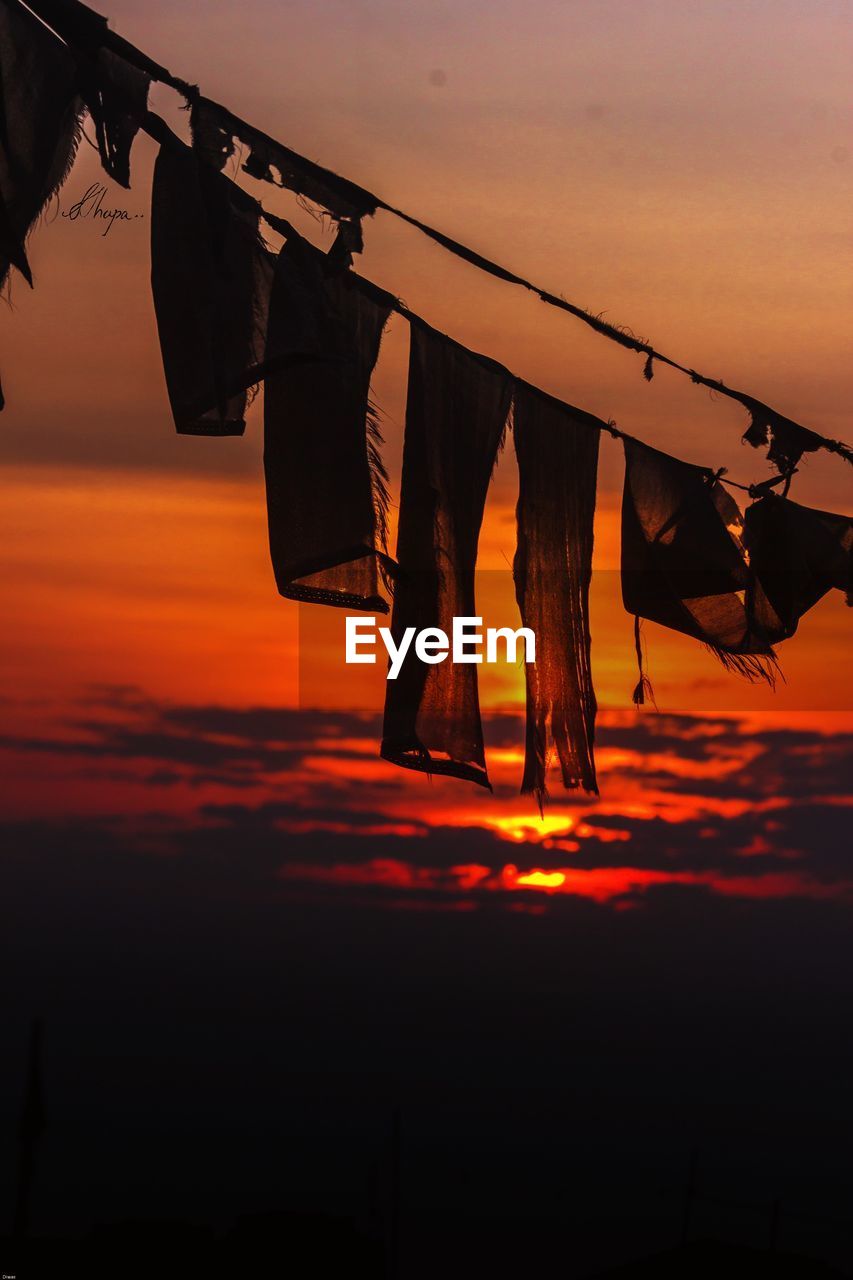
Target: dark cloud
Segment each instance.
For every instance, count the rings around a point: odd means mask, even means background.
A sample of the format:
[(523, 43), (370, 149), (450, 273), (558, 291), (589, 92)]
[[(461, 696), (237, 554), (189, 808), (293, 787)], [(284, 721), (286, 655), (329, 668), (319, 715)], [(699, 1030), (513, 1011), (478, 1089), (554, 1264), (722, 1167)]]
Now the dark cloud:
[[(807, 806), (719, 820), (711, 827), (701, 821), (668, 822), (617, 814), (589, 819), (576, 851), (534, 842), (507, 842), (493, 831), (474, 827), (429, 826), (421, 820), (402, 820), (379, 809), (355, 811), (348, 806), (277, 801), (256, 805), (204, 805), (185, 820), (157, 814), (142, 820), (35, 822), (6, 825), (3, 840), (12, 851), (67, 848), (93, 859), (106, 847), (135, 867), (154, 853), (169, 854), (169, 875), (215, 894), (262, 883), (278, 892), (283, 872), (298, 869), (306, 885), (313, 885), (319, 873), (338, 867), (365, 867), (380, 860), (439, 874), (426, 885), (370, 885), (359, 888), (362, 895), (426, 900), (458, 883), (441, 877), (453, 867), (476, 864), (496, 875), (510, 862), (522, 870), (567, 868), (589, 872), (620, 869), (706, 876), (718, 882), (752, 877), (760, 894), (760, 877), (794, 875), (828, 888), (835, 886), (842, 897), (850, 893), (850, 819), (841, 807)], [(455, 896), (483, 902), (494, 893), (484, 885), (472, 891), (455, 890)], [(629, 836), (624, 840), (599, 839), (615, 830)], [(628, 895), (641, 901), (649, 890), (641, 889)], [(504, 890), (499, 896), (508, 906), (514, 895)], [(327, 881), (315, 892), (333, 891)], [(556, 897), (542, 900), (555, 910)]]
[[(852, 842), (849, 808), (818, 802), (821, 796), (843, 795), (848, 785), (851, 736), (783, 728), (746, 734), (736, 720), (664, 715), (601, 723), (600, 745), (631, 753), (627, 762), (606, 776), (611, 810), (600, 815), (583, 795), (560, 796), (560, 809), (584, 808), (584, 825), (568, 834), (569, 845), (538, 839), (509, 843), (487, 825), (491, 811), (484, 807), (483, 827), (432, 826), (423, 818), (400, 817), (401, 780), (393, 770), (364, 782), (355, 774), (306, 771), (307, 759), (355, 761), (373, 757), (380, 723), (375, 715), (294, 708), (156, 705), (137, 688), (110, 686), (89, 690), (86, 716), (76, 717), (57, 736), (5, 736), (0, 744), (9, 751), (56, 757), (106, 781), (129, 778), (165, 793), (180, 785), (198, 788), (212, 784), (238, 793), (275, 779), (280, 795), (261, 803), (206, 803), (180, 820), (154, 817), (156, 841), (183, 861), (189, 874), (205, 874), (212, 864), (236, 883), (249, 872), (274, 884), (284, 868), (306, 868), (305, 878), (336, 866), (352, 867), (384, 859), (434, 871), (429, 887), (395, 888), (392, 892), (420, 901), (445, 893), (444, 875), (456, 865), (478, 864), (497, 874), (510, 861), (523, 870), (565, 868), (589, 872), (618, 869), (693, 875), (720, 880), (787, 876), (848, 892), (851, 879), (847, 850)], [(622, 783), (638, 783), (678, 804), (696, 805), (698, 813), (672, 821), (617, 810)], [(149, 850), (153, 833), (145, 823), (113, 833), (130, 855)], [(498, 739), (518, 736), (519, 718), (505, 714), (492, 718), (489, 726)], [(358, 890), (387, 899), (392, 889), (380, 885)], [(715, 802), (741, 800), (745, 807), (715, 811)], [(290, 785), (288, 775), (301, 768), (299, 784)]]
[[(342, 745), (340, 739), (378, 741), (382, 719), (374, 714), (298, 708), (157, 705), (131, 686), (93, 688), (87, 703), (95, 710), (107, 707), (125, 712), (122, 720), (91, 717), (76, 719), (66, 726), (76, 736), (34, 737), (2, 737), (0, 744), (9, 749), (44, 753), (179, 763), (202, 769), (234, 769), (238, 784), (246, 770), (269, 773), (295, 766), (306, 754), (334, 754), (344, 759), (366, 754)], [(813, 795), (819, 782), (822, 795), (845, 790), (853, 734), (825, 735), (815, 731), (778, 729), (745, 732), (736, 720), (668, 715), (639, 717), (631, 723), (614, 723), (603, 716), (598, 732), (599, 747), (628, 751), (642, 757), (671, 755), (698, 765), (729, 767), (726, 773), (696, 771), (686, 777), (665, 767), (638, 770), (647, 782), (692, 794), (712, 796), (788, 794), (791, 787), (798, 798)], [(520, 716), (500, 712), (487, 720), (489, 742), (494, 746), (519, 746)]]
[(233, 708), (218, 706), (164, 708), (161, 713), (162, 722), (190, 731), (220, 736), (226, 735), (253, 741), (282, 741), (308, 733), (325, 737), (360, 737), (377, 735), (381, 728), (381, 717), (366, 713), (333, 711), (320, 709), (278, 708), (263, 707)]
[[(94, 691), (90, 705), (118, 707), (127, 714), (121, 723), (113, 719), (73, 719), (66, 727), (74, 736), (37, 737), (0, 735), (0, 746), (6, 750), (89, 759), (109, 759), (183, 765), (196, 774), (176, 775), (186, 781), (215, 781), (240, 787), (260, 780), (263, 776), (297, 767), (307, 754), (354, 758), (362, 753), (341, 746), (340, 738), (375, 738), (380, 724), (374, 716), (294, 709), (202, 707), (160, 707), (124, 686), (115, 695), (109, 688)], [(154, 786), (162, 780), (159, 772), (147, 776)]]

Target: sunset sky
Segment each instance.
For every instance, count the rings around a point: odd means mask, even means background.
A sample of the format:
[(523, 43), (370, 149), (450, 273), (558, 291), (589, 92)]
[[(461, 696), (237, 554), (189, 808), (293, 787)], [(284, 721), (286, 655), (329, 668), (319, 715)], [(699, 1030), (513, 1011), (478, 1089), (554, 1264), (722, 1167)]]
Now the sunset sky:
[[(0, 1130), (13, 1134), (30, 1017), (45, 1017), (49, 1124), (34, 1211), (39, 1229), (74, 1232), (100, 1220), (146, 1216), (222, 1222), (269, 1204), (361, 1212), (386, 1173), (389, 1110), (403, 1107), (409, 1277), (455, 1276), (446, 1242), (482, 1214), (496, 1262), (474, 1253), (459, 1275), (494, 1274), (515, 1229), (520, 1257), (565, 1229), (576, 1275), (676, 1240), (690, 1150), (701, 1148), (701, 1185), (758, 1204), (760, 1213), (728, 1231), (764, 1249), (764, 1208), (775, 1199), (812, 1209), (815, 1223), (847, 1215), (851, 974), (850, 767), (853, 719), (848, 610), (839, 591), (823, 599), (778, 652), (784, 677), (774, 691), (730, 677), (699, 644), (649, 623), (643, 629), (658, 708), (633, 709), (634, 639), (618, 586), (622, 448), (602, 439), (592, 597), (592, 662), (598, 700), (598, 799), (552, 786), (543, 817), (520, 789), (524, 735), (522, 668), (481, 669), (480, 692), (492, 793), (460, 781), (424, 777), (379, 760), (384, 672), (343, 664), (343, 611), (296, 605), (277, 596), (268, 553), (262, 467), (262, 393), (251, 407), (244, 439), (177, 437), (166, 395), (150, 290), (149, 229), (153, 142), (137, 138), (129, 192), (109, 183), (85, 141), (67, 185), (29, 242), (35, 290), (13, 273), (10, 306), (0, 307), (3, 626), (0, 630), (1, 990), (12, 1052), (0, 1055)], [(292, 0), (110, 1), (111, 27), (268, 133), (498, 261), (821, 432), (850, 441), (853, 208), (853, 12), (846, 0), (649, 0)], [(647, 385), (640, 360), (527, 294), (481, 274), (382, 212), (367, 221), (360, 270), (439, 328), (537, 385), (690, 462), (722, 468), (744, 484), (771, 474), (762, 453), (741, 444), (745, 414), (663, 367)], [(511, 619), (517, 473), (509, 442), (492, 482), (480, 546), (477, 602), (490, 626)], [(393, 317), (374, 378), (395, 505), (399, 496), (409, 331)], [(850, 514), (849, 468), (838, 457), (807, 456), (791, 490), (799, 503)], [(325, 249), (333, 237), (287, 193), (257, 184), (231, 174)], [(61, 216), (91, 183), (105, 181), (104, 204), (130, 214), (112, 227)], [(826, 1231), (783, 1220), (785, 1246), (850, 1259)], [(172, 92), (155, 85), (151, 104), (185, 138), (189, 121)], [(15, 1161), (2, 1158), (0, 1197), (10, 1188)]]
[[(409, 893), (451, 881), (464, 897), (517, 884), (512, 867), (549, 870), (534, 886), (610, 898), (671, 878), (740, 894), (849, 892), (848, 880), (817, 873), (801, 799), (778, 783), (801, 761), (816, 772), (808, 803), (832, 814), (844, 798), (832, 766), (852, 725), (845, 606), (838, 592), (814, 609), (780, 653), (786, 681), (774, 692), (734, 680), (695, 643), (647, 624), (648, 661), (662, 715), (629, 709), (635, 675), (630, 626), (618, 597), (619, 446), (605, 439), (598, 495), (592, 653), (600, 707), (600, 801), (554, 791), (544, 822), (517, 789), (521, 770), (523, 685), (519, 669), (485, 671), (480, 683), (496, 796), (399, 772), (375, 755), (384, 681), (343, 665), (341, 622), (277, 598), (267, 555), (261, 469), (261, 402), (253, 406), (244, 440), (176, 438), (167, 405), (148, 282), (148, 208), (154, 145), (142, 136), (134, 149), (132, 191), (109, 187), (104, 202), (136, 216), (111, 228), (60, 216), (101, 172), (85, 143), (66, 188), (31, 242), (36, 291), (17, 279), (2, 317), (6, 408), (0, 444), (6, 483), (1, 554), (11, 609), (2, 635), (10, 816), (114, 815), (226, 824), (235, 804), (284, 832), (371, 835), (371, 856), (355, 871), (282, 852), (282, 875), (397, 883)], [(850, 194), (849, 10), (825, 3), (805, 21), (798, 5), (739, 5), (606, 4), (543, 4), (523, 23), (519, 4), (248, 4), (239, 42), (230, 5), (115, 5), (112, 26), (262, 128), (554, 290), (631, 327), (683, 361), (752, 391), (829, 435), (849, 436)], [(361, 270), (468, 345), (496, 356), (526, 378), (693, 462), (726, 467), (740, 481), (767, 475), (763, 456), (740, 444), (744, 414), (664, 370), (647, 386), (638, 360), (516, 289), (484, 277), (384, 214), (368, 221)], [(489, 620), (510, 618), (516, 464), (507, 448), (490, 495), (481, 543), (481, 605)], [(387, 334), (375, 380), (395, 493), (398, 487), (408, 333), (398, 318)], [(837, 458), (809, 457), (792, 490), (800, 501), (843, 512), (849, 475)], [(326, 246), (330, 235), (285, 193), (256, 192)], [(459, 849), (457, 871), (429, 864), (430, 832), (441, 829)], [(174, 94), (155, 86), (153, 103), (185, 134)], [(720, 848), (719, 858), (694, 855), (693, 830)]]

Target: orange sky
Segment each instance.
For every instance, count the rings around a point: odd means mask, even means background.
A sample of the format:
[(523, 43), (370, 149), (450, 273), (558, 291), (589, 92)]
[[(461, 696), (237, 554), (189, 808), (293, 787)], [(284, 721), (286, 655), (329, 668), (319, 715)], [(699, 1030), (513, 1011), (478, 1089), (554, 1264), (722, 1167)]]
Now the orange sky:
[[(636, 330), (679, 359), (754, 393), (827, 434), (850, 438), (851, 186), (850, 9), (841, 4), (657, 4), (384, 3), (244, 3), (236, 41), (233, 4), (134, 5), (122, 0), (109, 9), (114, 28), (269, 132), (541, 283)], [(297, 664), (299, 611), (276, 596), (267, 554), (260, 460), (260, 403), (253, 406), (245, 439), (217, 441), (175, 437), (166, 399), (148, 284), (148, 211), (153, 145), (142, 138), (134, 148), (132, 192), (109, 186), (107, 202), (144, 215), (103, 235), (96, 224), (49, 218), (30, 242), (36, 291), (17, 278), (1, 318), (6, 409), (0, 421), (0, 458), (7, 496), (0, 518), (0, 557), (9, 608), (0, 641), (7, 732), (63, 734), (76, 700), (92, 685), (131, 686), (162, 706), (278, 707), (305, 703), (378, 712), (383, 688), (335, 660)], [(487, 279), (387, 217), (367, 222), (362, 270), (437, 325), (548, 389), (693, 462), (728, 466), (737, 480), (767, 475), (762, 456), (740, 445), (743, 414), (664, 370), (647, 386), (638, 360), (509, 286)], [(853, 724), (844, 601), (838, 595), (815, 608), (780, 654), (788, 683), (774, 693), (735, 681), (694, 643), (647, 626), (651, 675), (662, 710), (726, 715), (754, 711), (757, 725), (839, 731)], [(395, 830), (404, 819), (492, 830), (511, 841), (562, 837), (570, 860), (575, 809), (551, 811), (551, 825), (539, 826), (532, 803), (512, 796), (521, 769), (517, 749), (503, 743), (491, 758), (500, 793), (493, 799), (461, 784), (428, 783), (373, 759), (369, 734), (349, 757), (324, 751), (291, 779), (259, 773), (249, 793), (259, 803), (288, 786), (300, 802), (334, 795), (338, 777), (361, 778)], [(593, 598), (593, 662), (600, 702), (617, 725), (635, 678), (629, 620), (620, 608), (617, 567), (621, 450), (603, 442)], [(50, 765), (48, 781), (26, 753), (15, 756), (11, 811), (142, 812), (152, 793), (131, 778)], [(738, 814), (743, 796), (698, 799), (684, 791), (684, 763), (670, 743), (662, 754), (676, 793), (643, 779), (655, 765), (651, 743), (642, 756), (602, 753), (603, 811), (646, 812), (675, 821), (707, 812)], [(482, 540), (483, 597), (512, 597), (507, 567), (514, 551), (514, 458), (508, 448), (492, 488)], [(398, 482), (405, 395), (406, 326), (397, 318), (384, 344), (374, 390), (384, 412), (391, 480)], [(802, 502), (849, 512), (849, 472), (838, 459), (808, 459), (792, 493)], [(485, 708), (519, 710), (521, 673), (496, 671), (480, 682)], [(580, 873), (591, 896), (608, 895), (608, 866), (581, 873), (553, 867), (547, 889), (571, 888)], [(186, 813), (224, 788), (200, 783), (157, 795), (157, 804)], [(257, 193), (326, 246), (329, 237), (286, 196), (265, 187)], [(93, 154), (84, 146), (59, 208), (101, 177)], [(157, 88), (153, 102), (179, 130), (187, 127), (170, 94)], [(343, 620), (303, 618), (313, 641)], [(724, 777), (737, 766), (738, 753), (707, 762)]]

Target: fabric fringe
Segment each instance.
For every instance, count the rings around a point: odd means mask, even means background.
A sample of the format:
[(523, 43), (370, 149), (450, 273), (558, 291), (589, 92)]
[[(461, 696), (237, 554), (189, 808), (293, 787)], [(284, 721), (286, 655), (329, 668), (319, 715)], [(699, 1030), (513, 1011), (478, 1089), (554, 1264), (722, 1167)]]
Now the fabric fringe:
[(391, 498), (388, 486), (388, 472), (383, 457), (384, 438), (381, 425), (381, 412), (373, 400), (368, 399), (366, 422), (366, 433), (368, 464), (370, 472), (375, 520), (376, 541), (382, 552), (387, 554), (388, 544), (388, 521)]
[(477, 766), (435, 757), (420, 743), (403, 750), (383, 742), (380, 751), (381, 758), (400, 767), (422, 773), (431, 781), (434, 776), (451, 777), (464, 781), (469, 781), (493, 793), (493, 787), (485, 770)]
[(514, 421), (514, 404), (510, 402), (510, 407), (504, 420), (498, 440), (495, 454), (490, 474), (490, 480), (493, 478), (498, 467), (507, 442), (508, 434), (512, 432)]
[(73, 121), (70, 127), (70, 134), (67, 146), (68, 150), (61, 173), (57, 176), (52, 186), (44, 199), (41, 207), (33, 222), (40, 220), (51, 201), (56, 198), (70, 175), (74, 165), (79, 147), (84, 135), (83, 123), (86, 112), (84, 104), (77, 98), (77, 105), (72, 109)]
[[(57, 154), (62, 150), (66, 152), (61, 171), (56, 177), (33, 216), (23, 238), (16, 245), (17, 252), (14, 256), (10, 255), (10, 264), (16, 266), (31, 288), (35, 287), (26, 251), (25, 244), (37, 226), (41, 223), (50, 204), (58, 195), (70, 175), (74, 165), (79, 147), (84, 135), (84, 119), (86, 112), (85, 106), (78, 98), (72, 108), (73, 119), (70, 125), (65, 126), (69, 131), (68, 142), (57, 147)], [(10, 273), (7, 272), (6, 279), (0, 283), (0, 289), (4, 289), (7, 300), (11, 297), (11, 286)]]
[(397, 565), (388, 553), (389, 514), (391, 499), (388, 484), (388, 473), (383, 457), (384, 437), (381, 427), (381, 412), (372, 400), (368, 400), (366, 420), (366, 433), (367, 453), (374, 507), (377, 569), (382, 586), (389, 595), (393, 595), (397, 574)]
[(641, 674), (638, 683), (636, 684), (632, 693), (632, 701), (635, 706), (643, 706), (647, 701), (652, 703), (656, 710), (658, 709), (651, 680), (645, 674)]
[(653, 357), (650, 353), (646, 359), (643, 371), (643, 376), (647, 382), (651, 382), (654, 377), (654, 364)]
[(639, 679), (632, 692), (632, 701), (635, 706), (642, 706), (649, 701), (658, 710), (651, 680), (643, 669), (644, 663), (641, 632), (641, 618), (635, 614), (634, 621), (634, 635), (635, 649), (638, 667)]
[(735, 654), (703, 641), (703, 646), (716, 658), (728, 672), (742, 677), (753, 684), (765, 681), (770, 688), (775, 690), (777, 680), (783, 677), (775, 652), (771, 649), (767, 654)]
[(545, 728), (544, 724), (535, 726), (534, 732), (528, 735), (525, 750), (525, 765), (520, 794), (534, 796), (540, 816), (544, 818), (545, 804), (550, 795), (547, 785), (547, 777), (553, 758), (553, 752), (547, 749)]
[(29, 235), (69, 176), (81, 138), (83, 107), (79, 87), (78, 65), (71, 52), (23, 4), (0, 5), (0, 240), (0, 287), (13, 264), (32, 287), (33, 279), (25, 248)]

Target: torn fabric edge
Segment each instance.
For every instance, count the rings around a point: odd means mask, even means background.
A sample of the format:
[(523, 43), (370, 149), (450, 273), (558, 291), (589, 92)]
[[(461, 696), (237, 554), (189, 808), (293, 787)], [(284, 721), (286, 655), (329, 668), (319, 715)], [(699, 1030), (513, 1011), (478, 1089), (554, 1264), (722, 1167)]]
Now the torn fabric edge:
[(264, 457), (270, 549), (278, 590), (283, 596), (299, 601), (388, 613), (388, 605), (379, 592), (379, 576), (388, 587), (394, 564), (387, 555), (387, 475), (381, 455), (382, 441), (378, 413), (370, 401), (370, 379), (378, 357), (382, 335), (396, 299), (350, 271), (294, 233), (277, 257), (269, 312), (264, 409)]
[(622, 591), (624, 608), (636, 618), (645, 618), (701, 641), (728, 670), (752, 681), (763, 679), (773, 686), (778, 668), (772, 646), (751, 631), (744, 598), (750, 574), (740, 536), (744, 517), (712, 471), (683, 462), (627, 436), (623, 440), (626, 464), (622, 510)]
[(779, 414), (768, 406), (748, 396), (737, 394), (733, 397), (741, 402), (750, 414), (750, 425), (742, 439), (754, 448), (767, 447), (767, 458), (782, 475), (791, 475), (804, 454), (824, 448), (841, 456), (849, 463), (853, 463), (853, 451), (841, 442), (828, 439)]
[(123, 42), (109, 31), (106, 18), (79, 4), (70, 4), (61, 0), (36, 0), (32, 7), (59, 36), (76, 63), (79, 92), (95, 126), (96, 141), (103, 167), (110, 178), (126, 189), (130, 187), (130, 153), (134, 139), (146, 114), (151, 73), (118, 51)]
[(243, 434), (249, 389), (262, 377), (268, 311), (274, 260), (259, 231), (260, 206), (231, 181), (211, 167), (191, 149), (176, 139), (162, 144), (154, 168), (151, 229), (151, 281), (164, 369), (176, 430), (182, 434), (218, 436)]
[(191, 123), (194, 145), (202, 149), (210, 161), (221, 168), (234, 152), (235, 137), (250, 150), (242, 168), (250, 176), (286, 188), (324, 208), (338, 220), (357, 220), (376, 212), (377, 200), (369, 192), (346, 179), (302, 156), (247, 123), (216, 102), (199, 95), (191, 100)]
[(5, 284), (13, 264), (32, 287), (33, 278), (24, 244), (46, 206), (63, 185), (72, 168), (80, 138), (83, 104), (78, 94), (76, 63), (71, 53), (34, 16), (14, 0), (0, 5), (0, 289)]
[(83, 64), (82, 82), (85, 102), (95, 126), (96, 139), (103, 168), (112, 179), (124, 188), (130, 188), (130, 156), (133, 143), (147, 110), (150, 77), (116, 54), (105, 48), (98, 48), (92, 62)]
[[(489, 483), (506, 427), (513, 386), (512, 374), (496, 362), (473, 353), (410, 315), (410, 357), (397, 554), (398, 564), (391, 629), (398, 645), (405, 630), (437, 627), (450, 633), (454, 617), (475, 616), (475, 571), (478, 541)], [(418, 771), (458, 777), (490, 788), (485, 759), (475, 664), (424, 664), (410, 650), (396, 679), (387, 681), (381, 756), (391, 762)]]
[(565, 788), (598, 794), (594, 757), (596, 702), (591, 670), (589, 608), (598, 461), (601, 424), (590, 415), (549, 396), (529, 384), (516, 381), (513, 408), (513, 436), (518, 463), (517, 546), (513, 569), (517, 600), (523, 626), (531, 628), (536, 639), (536, 660), (526, 664), (526, 740), (522, 793), (535, 793), (541, 812), (547, 793), (546, 782), (549, 760), (556, 751)]

